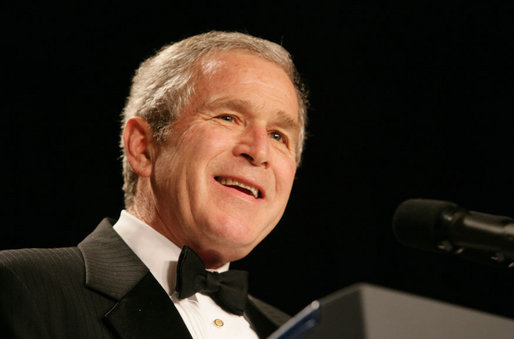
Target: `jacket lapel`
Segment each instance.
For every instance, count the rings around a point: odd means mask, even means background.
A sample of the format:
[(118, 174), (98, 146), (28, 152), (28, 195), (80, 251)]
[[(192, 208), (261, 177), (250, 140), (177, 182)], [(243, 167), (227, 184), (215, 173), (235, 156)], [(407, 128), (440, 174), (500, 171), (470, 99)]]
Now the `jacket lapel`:
[(94, 231), (78, 245), (84, 257), (87, 287), (115, 300), (115, 304), (105, 315), (106, 321), (121, 338), (192, 338), (182, 319), (169, 297), (145, 266), (112, 228), (112, 224), (108, 219), (104, 219)]
[(251, 296), (248, 296), (247, 305), (246, 305), (244, 314), (248, 321), (250, 322), (251, 326), (260, 338), (265, 338), (269, 336), (290, 318), (290, 316), (272, 306), (257, 299)]
[(119, 335), (122, 338), (192, 338), (189, 333), (179, 314), (170, 299), (158, 283), (149, 272), (147, 273), (139, 283), (106, 314), (106, 319)]

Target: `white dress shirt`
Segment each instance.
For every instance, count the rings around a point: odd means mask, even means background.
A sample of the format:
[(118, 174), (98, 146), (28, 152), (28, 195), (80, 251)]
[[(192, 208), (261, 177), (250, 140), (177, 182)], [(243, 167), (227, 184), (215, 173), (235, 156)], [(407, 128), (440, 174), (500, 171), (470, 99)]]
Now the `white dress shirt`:
[[(176, 278), (176, 268), (181, 249), (157, 231), (123, 209), (118, 220), (114, 226), (114, 229), (132, 250), (148, 268), (154, 277), (168, 294), (177, 309), (193, 338), (197, 339), (204, 338), (212, 339), (219, 338), (257, 338), (256, 333), (250, 328), (250, 324), (244, 317), (226, 312), (220, 307), (208, 296), (198, 293), (188, 298), (178, 299), (178, 295), (175, 290)], [(229, 262), (215, 271), (222, 272), (229, 269)]]

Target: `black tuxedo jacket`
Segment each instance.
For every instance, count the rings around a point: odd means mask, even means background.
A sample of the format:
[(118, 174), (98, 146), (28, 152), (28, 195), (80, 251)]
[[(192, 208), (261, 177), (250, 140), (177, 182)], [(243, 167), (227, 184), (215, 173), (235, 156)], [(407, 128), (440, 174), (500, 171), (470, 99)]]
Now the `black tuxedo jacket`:
[[(147, 268), (112, 228), (112, 223), (105, 218), (94, 231), (76, 247), (49, 249), (29, 249), (0, 251), (0, 337), (6, 338), (192, 338), (168, 295), (151, 274)], [(289, 318), (286, 314), (250, 296), (244, 314), (260, 337), (266, 337)]]

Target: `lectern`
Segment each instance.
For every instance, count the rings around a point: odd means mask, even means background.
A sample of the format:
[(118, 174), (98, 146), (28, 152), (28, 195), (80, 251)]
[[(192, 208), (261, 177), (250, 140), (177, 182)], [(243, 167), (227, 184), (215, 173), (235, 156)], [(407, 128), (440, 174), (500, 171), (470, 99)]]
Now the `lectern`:
[(380, 339), (457, 339), (461, 338), (472, 339), (514, 339), (514, 320), (406, 293), (368, 284), (358, 284), (346, 288), (313, 302), (271, 335), (270, 339), (308, 338), (327, 339), (331, 338)]

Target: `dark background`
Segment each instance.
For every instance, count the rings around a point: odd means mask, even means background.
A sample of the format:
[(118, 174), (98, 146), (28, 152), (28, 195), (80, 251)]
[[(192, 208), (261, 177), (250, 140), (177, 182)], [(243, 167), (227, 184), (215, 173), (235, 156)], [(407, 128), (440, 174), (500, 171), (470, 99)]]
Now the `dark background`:
[(420, 251), (400, 245), (392, 235), (391, 218), (398, 203), (409, 198), (428, 198), (454, 201), (467, 209), (514, 217), (512, 78), (512, 18), (506, 1), (435, 5), (431, 3), (402, 6), (365, 5), (354, 2), (334, 5), (297, 2), (247, 5), (219, 2), (154, 5), (148, 1), (133, 4), (97, 3), (58, 5), (35, 3), (3, 5), (1, 25), (2, 43), (2, 97), (1, 104), (2, 168), (2, 226), (0, 248), (72, 246), (82, 240), (104, 216), (118, 217), (122, 204), (118, 141), (119, 118), (135, 68), (164, 44), (213, 29), (241, 31), (282, 43), (292, 55), (311, 92), (310, 135), (288, 209), (281, 223), (251, 255), (232, 266), (251, 270), (251, 292), (294, 315), (311, 301), (357, 282), (371, 283), (514, 318), (514, 268), (473, 261), (450, 255)]

